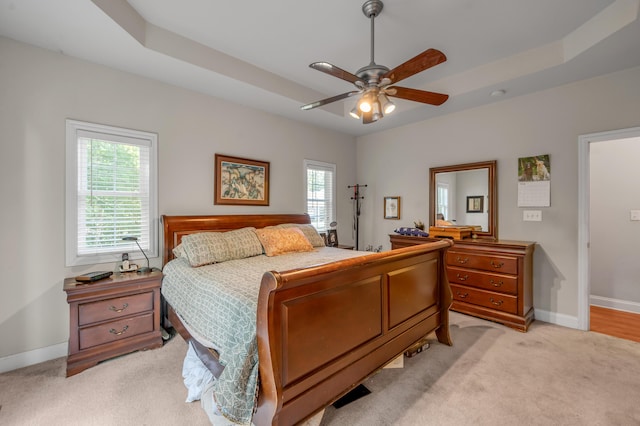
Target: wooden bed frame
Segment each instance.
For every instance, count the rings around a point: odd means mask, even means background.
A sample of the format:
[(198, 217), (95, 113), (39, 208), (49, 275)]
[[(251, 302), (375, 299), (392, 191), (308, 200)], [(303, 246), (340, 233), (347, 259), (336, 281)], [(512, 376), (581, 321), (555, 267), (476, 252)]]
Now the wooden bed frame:
[[(306, 419), (335, 401), (434, 330), (439, 342), (451, 345), (448, 311), (452, 301), (452, 294), (446, 277), (444, 255), (451, 242), (444, 240), (436, 242), (399, 249), (297, 270), (266, 272), (262, 278), (257, 309), (257, 330), (260, 382), (257, 406), (253, 421), (255, 425), (291, 425)], [(274, 214), (270, 215), (197, 216), (163, 216), (164, 238), (163, 265), (173, 258), (172, 249), (180, 243), (182, 236), (192, 233), (208, 231), (226, 231), (248, 226), (259, 228), (282, 223), (311, 223), (307, 214)], [(169, 306), (169, 320), (186, 341), (192, 338)], [(222, 368), (211, 358), (206, 364), (217, 377)]]

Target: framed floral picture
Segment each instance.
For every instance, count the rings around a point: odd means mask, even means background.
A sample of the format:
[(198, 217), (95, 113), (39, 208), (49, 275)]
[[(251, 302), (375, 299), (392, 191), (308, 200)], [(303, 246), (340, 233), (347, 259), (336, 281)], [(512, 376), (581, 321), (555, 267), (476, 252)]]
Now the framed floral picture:
[(227, 156), (219, 154), (215, 154), (215, 185), (214, 204), (219, 205), (244, 205), (269, 206), (269, 162)]

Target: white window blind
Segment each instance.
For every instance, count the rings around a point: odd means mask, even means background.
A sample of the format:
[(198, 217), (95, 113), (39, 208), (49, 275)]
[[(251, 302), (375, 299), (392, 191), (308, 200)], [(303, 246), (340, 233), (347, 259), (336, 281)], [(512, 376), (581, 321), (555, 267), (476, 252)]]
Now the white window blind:
[(311, 160), (304, 160), (305, 176), (306, 200), (306, 211), (309, 215), (311, 219), (311, 224), (319, 231), (325, 231), (330, 228), (330, 223), (336, 220), (336, 168), (335, 164), (327, 163)]
[(138, 237), (138, 242), (148, 256), (157, 256), (156, 162), (157, 136), (150, 133), (67, 120), (67, 266), (116, 261), (122, 252), (129, 252), (132, 259), (143, 257), (134, 242), (121, 240), (126, 236)]
[(449, 216), (449, 188), (448, 184), (444, 183), (437, 183), (437, 198), (436, 214), (442, 214), (443, 220), (451, 220)]

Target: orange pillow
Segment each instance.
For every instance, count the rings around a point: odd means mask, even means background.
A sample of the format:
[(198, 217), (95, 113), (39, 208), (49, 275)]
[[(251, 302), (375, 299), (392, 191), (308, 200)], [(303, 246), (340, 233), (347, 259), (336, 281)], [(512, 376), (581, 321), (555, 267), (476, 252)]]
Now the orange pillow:
[(300, 228), (263, 228), (255, 230), (255, 232), (262, 245), (267, 256), (275, 256), (292, 252), (302, 252), (313, 251), (313, 247)]

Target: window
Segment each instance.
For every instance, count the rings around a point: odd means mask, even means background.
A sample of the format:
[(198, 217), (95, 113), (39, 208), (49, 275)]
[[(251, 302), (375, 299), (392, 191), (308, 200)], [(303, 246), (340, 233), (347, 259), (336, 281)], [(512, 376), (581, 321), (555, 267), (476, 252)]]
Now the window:
[(335, 201), (336, 197), (336, 168), (335, 164), (327, 163), (311, 160), (304, 160), (306, 197), (306, 211), (309, 215), (311, 219), (311, 224), (319, 231), (327, 231), (330, 227), (330, 223), (336, 220), (336, 205)]
[(449, 216), (449, 187), (447, 183), (437, 183), (437, 194), (436, 201), (437, 199), (436, 214), (442, 214), (444, 219), (442, 220), (451, 220)]
[(157, 134), (71, 120), (66, 120), (66, 266), (112, 262), (120, 259), (121, 252), (129, 252), (131, 259), (144, 258), (136, 244), (121, 239), (126, 236), (136, 236), (141, 247), (149, 257), (158, 257), (157, 211)]

